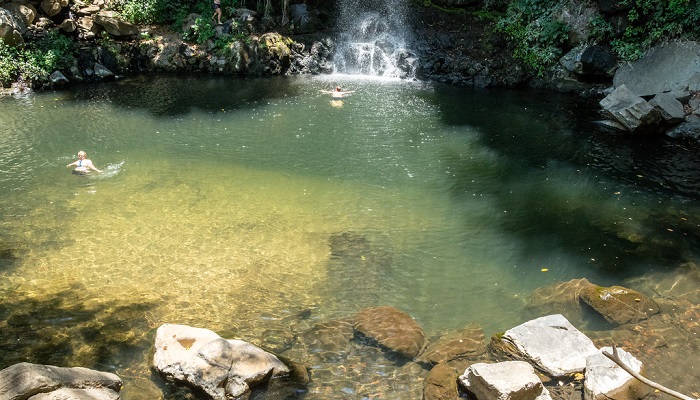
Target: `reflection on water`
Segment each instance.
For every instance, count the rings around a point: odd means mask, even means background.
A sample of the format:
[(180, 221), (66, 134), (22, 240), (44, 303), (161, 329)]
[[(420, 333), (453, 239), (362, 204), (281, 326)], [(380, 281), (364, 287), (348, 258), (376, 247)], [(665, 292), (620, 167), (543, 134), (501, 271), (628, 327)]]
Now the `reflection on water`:
[[(125, 398), (138, 398), (144, 387), (161, 382), (149, 372), (148, 354), (155, 328), (166, 322), (210, 328), (225, 337), (239, 337), (313, 367), (308, 399), (337, 395), (417, 399), (425, 371), (414, 363), (393, 363), (376, 349), (353, 345), (317, 353), (305, 336), (327, 323), (334, 326), (364, 307), (389, 304), (410, 313), (431, 336), (477, 322), (489, 336), (529, 319), (524, 303), (535, 287), (582, 277), (603, 285), (619, 284), (623, 279), (672, 269), (695, 254), (698, 245), (697, 190), (686, 176), (698, 166), (692, 151), (673, 152), (675, 144), (657, 143), (674, 161), (666, 162), (629, 140), (597, 136), (588, 122), (594, 107), (574, 99), (513, 92), (477, 91), (404, 82), (357, 80), (350, 77), (244, 80), (161, 77), (156, 79), (123, 81), (64, 93), (37, 93), (22, 99), (0, 101), (5, 130), (0, 133), (0, 264), (2, 368), (20, 361), (93, 367), (113, 371), (126, 379)], [(77, 177), (64, 168), (82, 148), (104, 173)], [(318, 91), (338, 85), (357, 92), (337, 107)]]

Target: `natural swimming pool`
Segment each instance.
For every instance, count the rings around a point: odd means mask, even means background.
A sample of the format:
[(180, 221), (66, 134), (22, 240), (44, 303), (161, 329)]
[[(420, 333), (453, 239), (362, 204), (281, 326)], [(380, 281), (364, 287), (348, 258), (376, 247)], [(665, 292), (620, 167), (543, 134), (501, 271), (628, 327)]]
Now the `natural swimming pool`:
[[(532, 290), (555, 282), (584, 277), (601, 285), (619, 284), (624, 278), (672, 269), (697, 252), (697, 154), (689, 144), (611, 136), (595, 128), (595, 103), (568, 96), (511, 91), (464, 89), (424, 83), (336, 76), (251, 79), (161, 76), (126, 80), (61, 92), (33, 93), (23, 97), (0, 99), (3, 131), (0, 135), (0, 265), (3, 321), (2, 368), (21, 361), (63, 365), (80, 365), (115, 372), (125, 380), (125, 398), (138, 398), (138, 388), (158, 379), (149, 374), (148, 353), (156, 327), (167, 322), (208, 328), (225, 337), (237, 337), (283, 353), (316, 323), (347, 317), (367, 306), (392, 305), (410, 314), (431, 336), (476, 322), (489, 336), (529, 319), (524, 306)], [(315, 365), (317, 392), (363, 394), (350, 375), (340, 374), (338, 364), (357, 365), (358, 375), (379, 374), (389, 399), (416, 391), (413, 366), (392, 366), (362, 354), (338, 362)], [(82, 149), (104, 173), (80, 178), (65, 168)], [(357, 92), (341, 101), (319, 92), (338, 85)]]

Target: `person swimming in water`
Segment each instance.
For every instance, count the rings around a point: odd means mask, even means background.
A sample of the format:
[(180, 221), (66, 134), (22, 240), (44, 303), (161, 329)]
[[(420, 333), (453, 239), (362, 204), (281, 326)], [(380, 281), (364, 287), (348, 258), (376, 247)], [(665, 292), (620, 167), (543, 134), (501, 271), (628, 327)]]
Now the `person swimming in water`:
[(321, 92), (331, 94), (331, 97), (336, 98), (342, 98), (347, 96), (355, 92), (356, 91), (343, 91), (340, 86), (336, 86), (335, 90), (330, 91), (328, 90), (321, 90)]
[(67, 167), (75, 167), (72, 172), (75, 174), (82, 175), (86, 174), (89, 170), (93, 170), (97, 172), (102, 172), (101, 170), (97, 169), (94, 165), (91, 160), (86, 158), (86, 152), (82, 150), (78, 152), (78, 160), (74, 162), (67, 165)]

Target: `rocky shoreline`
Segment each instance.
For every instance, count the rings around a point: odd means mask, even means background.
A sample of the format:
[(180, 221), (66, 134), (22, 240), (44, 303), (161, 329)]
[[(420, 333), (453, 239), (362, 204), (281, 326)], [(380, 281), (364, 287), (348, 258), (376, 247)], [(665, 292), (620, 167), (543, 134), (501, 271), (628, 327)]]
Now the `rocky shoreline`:
[[(697, 372), (691, 366), (700, 354), (700, 267), (689, 263), (672, 273), (635, 279), (629, 283), (639, 286), (640, 291), (623, 286), (601, 287), (582, 278), (537, 289), (529, 299), (528, 306), (537, 317), (487, 339), (482, 329), (473, 325), (438, 336), (428, 336), (414, 319), (394, 306), (369, 307), (341, 320), (318, 322), (281, 354), (275, 354), (240, 339), (226, 339), (205, 328), (163, 323), (157, 330), (150, 355), (151, 369), (172, 385), (201, 393), (212, 399), (246, 399), (262, 393), (278, 398), (311, 390), (315, 379), (313, 365), (330, 354), (343, 355), (350, 344), (375, 347), (386, 357), (386, 363), (415, 365), (414, 379), (423, 381), (423, 400), (474, 397), (483, 400), (493, 398), (529, 400), (542, 399), (650, 399), (663, 397), (618, 367), (602, 353), (616, 351), (625, 364), (640, 374), (669, 388), (697, 397)], [(38, 398), (118, 399), (124, 383), (116, 374), (80, 368), (19, 363), (0, 371), (0, 399)], [(584, 332), (577, 328), (597, 318), (605, 319), (608, 328)], [(347, 369), (353, 368), (352, 360), (339, 360)], [(668, 366), (667, 359), (677, 360), (675, 367)]]

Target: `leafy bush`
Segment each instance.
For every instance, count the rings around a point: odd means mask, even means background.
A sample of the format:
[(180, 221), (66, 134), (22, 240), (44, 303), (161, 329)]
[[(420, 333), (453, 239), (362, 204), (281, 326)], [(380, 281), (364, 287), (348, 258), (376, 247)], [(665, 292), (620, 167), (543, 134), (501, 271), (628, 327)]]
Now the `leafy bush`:
[(504, 32), (515, 45), (514, 56), (523, 60), (541, 74), (552, 64), (562, 56), (562, 46), (568, 38), (569, 30), (568, 26), (554, 17), (557, 10), (550, 0), (514, 0), (508, 5), (505, 15), (497, 21), (497, 30)]
[(111, 4), (113, 8), (126, 20), (135, 24), (150, 24), (155, 22), (157, 17), (156, 13), (157, 11), (157, 0), (118, 0)]
[(51, 30), (47, 36), (35, 42), (27, 44), (23, 47), (9, 47), (0, 40), (0, 81), (7, 83), (20, 79), (24, 81), (36, 81), (46, 79), (53, 71), (68, 68), (74, 60), (75, 46), (73, 40)]
[(611, 43), (616, 52), (625, 60), (633, 60), (639, 58), (648, 49), (658, 42), (669, 39), (680, 38), (696, 39), (700, 38), (700, 31), (696, 28), (700, 22), (700, 4), (695, 0), (670, 0), (666, 1), (648, 0), (622, 0), (621, 2), (624, 6), (629, 7), (627, 18), (629, 23), (621, 37), (613, 39)]

